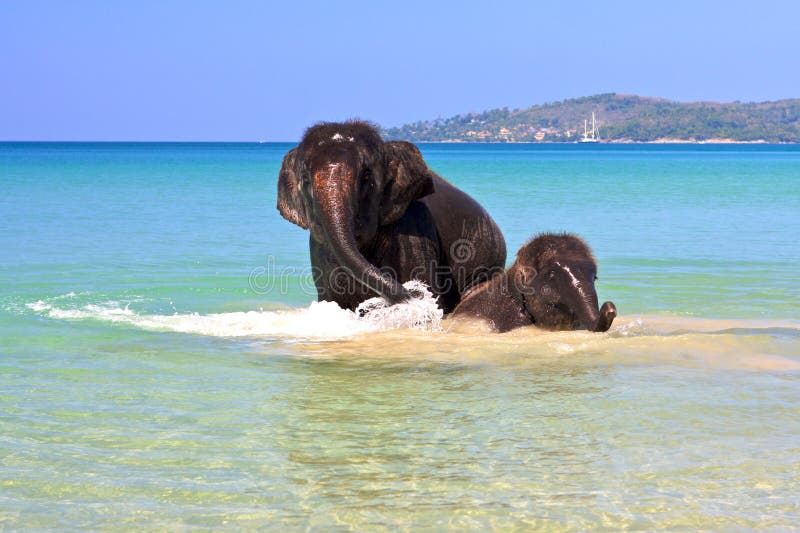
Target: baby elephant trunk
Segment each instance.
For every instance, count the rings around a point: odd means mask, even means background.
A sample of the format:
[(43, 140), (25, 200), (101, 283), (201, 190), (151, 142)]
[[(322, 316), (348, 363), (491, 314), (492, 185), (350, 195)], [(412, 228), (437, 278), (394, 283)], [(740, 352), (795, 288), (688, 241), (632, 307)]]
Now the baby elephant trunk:
[(616, 308), (613, 302), (607, 301), (602, 306), (600, 310), (598, 319), (591, 331), (600, 332), (604, 332), (608, 330), (617, 314)]
[(597, 302), (597, 297), (593, 287), (589, 290), (588, 286), (585, 291), (581, 290), (581, 301), (576, 310), (577, 317), (580, 322), (582, 327), (594, 332), (604, 332), (608, 330), (617, 314), (616, 308), (613, 302), (605, 302), (598, 311)]

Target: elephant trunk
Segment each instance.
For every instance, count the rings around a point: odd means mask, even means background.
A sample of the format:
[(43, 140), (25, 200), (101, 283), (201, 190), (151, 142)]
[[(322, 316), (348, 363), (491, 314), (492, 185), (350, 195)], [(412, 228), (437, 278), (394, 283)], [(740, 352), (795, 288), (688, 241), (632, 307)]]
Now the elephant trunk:
[(598, 310), (598, 305), (597, 296), (593, 286), (589, 287), (585, 287), (578, 285), (578, 300), (577, 304), (574, 308), (579, 321), (583, 327), (590, 331), (597, 332), (604, 332), (609, 329), (616, 315), (616, 308), (612, 302), (605, 302), (602, 307)]
[(617, 314), (616, 308), (613, 302), (607, 301), (602, 306), (600, 310), (600, 317), (593, 331), (600, 332), (604, 332), (608, 330)]
[(313, 187), (320, 213), (323, 227), (336, 259), (356, 281), (366, 286), (377, 294), (386, 298), (393, 304), (407, 300), (411, 295), (398, 281), (383, 273), (366, 259), (360, 251), (355, 236), (355, 218), (352, 206), (356, 203), (355, 178), (352, 171), (344, 165), (333, 163), (313, 175)]

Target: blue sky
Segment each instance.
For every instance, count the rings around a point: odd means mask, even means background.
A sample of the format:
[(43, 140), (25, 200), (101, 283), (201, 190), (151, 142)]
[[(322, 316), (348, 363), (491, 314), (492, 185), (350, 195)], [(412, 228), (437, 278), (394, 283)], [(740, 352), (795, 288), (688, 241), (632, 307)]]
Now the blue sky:
[(297, 140), (305, 128), (316, 121), (361, 117), (387, 126), (504, 106), (513, 108), (605, 92), (631, 93), (679, 100), (758, 101), (800, 97), (800, 1), (578, 1), (374, 1), (286, 2), (226, 1), (70, 1), (4, 0), (0, 8), (0, 140), (139, 140), (212, 141)]

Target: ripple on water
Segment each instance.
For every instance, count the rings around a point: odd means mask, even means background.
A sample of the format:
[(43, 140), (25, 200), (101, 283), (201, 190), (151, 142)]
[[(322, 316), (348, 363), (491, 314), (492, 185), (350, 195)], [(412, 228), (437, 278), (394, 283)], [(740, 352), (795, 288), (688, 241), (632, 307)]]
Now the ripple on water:
[[(4, 423), (1, 521), (32, 528), (130, 529), (144, 527), (302, 527), (478, 529), (538, 528), (547, 529), (783, 529), (792, 527), (800, 481), (797, 325), (788, 322), (719, 320), (649, 315), (619, 318), (608, 333), (542, 331), (532, 327), (494, 335), (483, 323), (444, 320), (437, 329), (349, 330), (339, 338), (307, 335), (309, 328), (328, 327), (312, 321), (313, 309), (284, 310), (299, 334), (291, 335), (272, 311), (207, 315), (150, 315), (137, 311), (137, 302), (88, 302), (72, 297), (32, 304), (25, 312), (46, 323), (99, 328), (103, 345), (125, 343), (87, 358), (83, 348), (58, 345), (58, 354), (0, 368), (14, 376), (0, 393)], [(361, 319), (348, 314), (344, 328)], [(6, 512), (24, 507), (24, 517)]]

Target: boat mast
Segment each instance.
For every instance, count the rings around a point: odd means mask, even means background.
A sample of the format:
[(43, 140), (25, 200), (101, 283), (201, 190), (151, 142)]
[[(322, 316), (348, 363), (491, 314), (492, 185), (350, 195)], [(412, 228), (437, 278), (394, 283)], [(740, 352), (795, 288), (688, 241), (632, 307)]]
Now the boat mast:
[(599, 142), (598, 130), (597, 129), (595, 112), (592, 112), (592, 127), (590, 131), (588, 124), (588, 120), (584, 118), (584, 133), (582, 138), (577, 142), (594, 143)]

